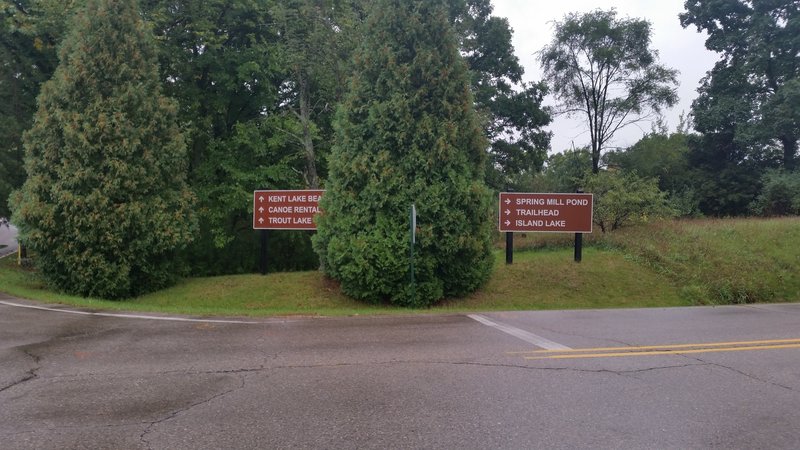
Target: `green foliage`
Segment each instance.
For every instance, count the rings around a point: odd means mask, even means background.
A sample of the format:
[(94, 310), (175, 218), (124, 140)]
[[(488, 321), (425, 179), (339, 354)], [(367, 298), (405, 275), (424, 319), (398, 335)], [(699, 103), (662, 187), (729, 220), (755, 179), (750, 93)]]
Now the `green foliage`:
[(691, 136), (688, 141), (689, 149), (688, 158), (693, 179), (692, 186), (701, 212), (706, 215), (721, 217), (745, 214), (760, 190), (760, 177), (767, 165), (765, 161), (746, 156), (749, 151), (734, 141), (733, 133), (729, 131), (718, 133), (707, 133), (700, 136)]
[(748, 125), (754, 115), (755, 94), (738, 65), (728, 66), (719, 62), (703, 80), (699, 90), (700, 94), (692, 106), (695, 127), (702, 135), (690, 137), (688, 141), (689, 151), (687, 155), (693, 177), (693, 189), (696, 194), (700, 210), (706, 215), (719, 216), (745, 215), (760, 189), (760, 179), (765, 170), (779, 166), (781, 158), (779, 149), (773, 145), (760, 143), (756, 131), (762, 128)]
[(603, 232), (615, 230), (623, 226), (673, 216), (675, 212), (671, 209), (666, 197), (666, 193), (659, 190), (657, 179), (653, 178), (642, 178), (633, 173), (625, 173), (613, 171), (601, 171), (600, 173), (588, 175), (584, 181), (584, 191), (594, 194), (594, 223), (598, 225)]
[(330, 143), (333, 137), (332, 122), (335, 106), (341, 99), (345, 90), (350, 58), (358, 36), (358, 30), (354, 7), (346, 2), (332, 2), (328, 0), (284, 0), (274, 5), (272, 12), (280, 29), (278, 47), (281, 57), (282, 75), (285, 80), (281, 87), (280, 107), (276, 109), (282, 115), (283, 122), (278, 129), (305, 164), (301, 171), (305, 187), (319, 189), (325, 173), (324, 163), (330, 151)]
[(793, 172), (771, 171), (766, 173), (762, 179), (762, 188), (761, 192), (751, 206), (751, 211), (755, 214), (763, 216), (773, 216), (800, 215), (800, 172)]
[(631, 172), (643, 177), (657, 179), (659, 189), (669, 194), (670, 202), (678, 215), (683, 216), (695, 216), (699, 214), (699, 201), (694, 190), (695, 178), (695, 173), (690, 166), (688, 156), (689, 150), (688, 143), (689, 135), (681, 132), (669, 134), (664, 130), (655, 130), (640, 140), (630, 148), (606, 153), (603, 158), (608, 167), (626, 172)]
[(64, 32), (64, 20), (72, 11), (74, 2), (59, 0), (0, 0), (0, 78), (0, 217), (7, 217), (11, 214), (7, 201), (12, 190), (19, 188), (25, 180), (23, 165), (24, 150), (22, 144), (22, 133), (31, 127), (34, 112), (41, 83), (50, 78), (57, 64), (55, 49)]
[[(186, 252), (194, 274), (231, 273), (256, 269), (249, 201), (253, 188), (300, 188), (324, 183), (327, 175), (326, 159), (333, 141), (333, 116), (345, 90), (353, 51), (361, 41), (361, 28), (369, 2), (329, 0), (140, 0), (141, 14), (154, 28), (161, 72), (161, 84), (166, 94), (179, 102), (178, 119), (189, 149), (189, 183), (196, 196), (201, 233)], [(506, 20), (493, 16), (490, 0), (447, 0), (450, 24), (457, 28), (459, 48), (467, 58), (475, 103), (484, 121), (484, 134), (489, 138), (487, 172), (493, 186), (514, 185), (540, 169), (550, 135), (541, 129), (551, 119), (541, 103), (545, 90), (542, 84), (522, 83), (523, 70), (511, 44), (511, 30)], [(23, 183), (21, 132), (30, 127), (41, 82), (51, 77), (57, 63), (55, 50), (63, 38), (69, 17), (85, 0), (0, 0), (0, 147), (0, 216), (9, 211), (4, 205), (8, 192)], [(306, 250), (274, 255), (289, 268), (308, 261)], [(304, 244), (280, 233), (275, 249), (308, 248), (308, 236), (303, 233)]]
[(544, 83), (528, 83), (521, 81), (524, 71), (511, 43), (513, 33), (506, 18), (491, 16), (493, 8), (489, 0), (449, 0), (451, 17), (460, 40), (459, 46), (470, 70), (472, 87), (476, 107), (485, 119), (484, 129), (490, 144), (487, 175), (487, 181), (494, 189), (518, 188), (525, 177), (540, 171), (547, 154), (551, 133), (542, 129), (552, 121), (550, 108), (541, 105), (548, 89)]
[(650, 22), (639, 19), (618, 19), (614, 9), (609, 11), (597, 10), (583, 14), (571, 13), (555, 25), (555, 35), (551, 43), (541, 50), (539, 55), (546, 80), (560, 103), (563, 113), (584, 117), (590, 136), (593, 172), (599, 172), (601, 154), (605, 145), (619, 129), (645, 119), (660, 111), (661, 107), (674, 105), (677, 101), (677, 71), (665, 67), (657, 63), (657, 52), (650, 48), (651, 35)]
[(574, 192), (579, 188), (583, 188), (583, 182), (590, 170), (591, 164), (591, 153), (589, 149), (584, 148), (553, 154), (548, 159), (545, 168), (539, 177), (535, 179), (533, 188), (532, 190), (540, 192)]
[(60, 63), (52, 80), (43, 85), (33, 128), (24, 135), (28, 179), (14, 198), (14, 220), (20, 226), (22, 240), (37, 254), (37, 263), (45, 277), (59, 289), (85, 296), (124, 298), (163, 287), (171, 282), (178, 270), (175, 254), (192, 239), (196, 225), (192, 212), (193, 197), (186, 184), (186, 150), (183, 138), (177, 126), (175, 104), (162, 95), (157, 69), (156, 50), (151, 32), (141, 20), (135, 1), (88, 0), (81, 14), (77, 14), (59, 55)]
[(698, 0), (685, 2), (686, 12), (679, 16), (684, 27), (692, 25), (707, 33), (706, 48), (721, 54), (721, 58), (703, 81), (693, 107), (696, 129), (702, 133), (731, 133), (735, 142), (743, 147), (754, 146), (756, 151), (775, 144), (782, 148), (781, 162), (783, 167), (790, 170), (795, 166), (800, 136), (798, 85), (800, 78), (800, 60), (797, 56), (800, 51), (800, 4), (794, 0), (754, 1), (742, 0), (722, 1), (710, 0)]
[(689, 175), (687, 135), (677, 133), (669, 134), (657, 132), (648, 134), (631, 147), (626, 149), (609, 152), (604, 157), (607, 166), (630, 172), (635, 171), (641, 176), (651, 178), (657, 178), (660, 190), (676, 192), (686, 186)]
[[(197, 197), (201, 234), (188, 251), (194, 274), (222, 274), (257, 270), (258, 245), (252, 227), (252, 192), (256, 189), (280, 189), (304, 187), (301, 175), (306, 162), (288, 131), (297, 130), (297, 124), (281, 110), (280, 105), (285, 102), (280, 91), (287, 86), (291, 59), (283, 49), (279, 34), (281, 26), (276, 17), (277, 2), (270, 0), (193, 0), (178, 2), (159, 0), (142, 0), (145, 17), (153, 23), (158, 41), (159, 59), (165, 91), (180, 103), (179, 118), (186, 131), (189, 154), (189, 182)], [(295, 260), (295, 253), (273, 255), (276, 260)]]
[[(328, 275), (340, 281), (344, 292), (355, 298), (372, 301), (389, 301), (399, 305), (426, 306), (445, 296), (459, 296), (476, 289), (488, 278), (494, 260), (490, 254), (491, 224), (490, 194), (483, 183), (485, 142), (472, 105), (467, 68), (460, 56), (442, 2), (383, 0), (375, 3), (365, 30), (364, 44), (355, 57), (356, 70), (350, 90), (336, 119), (337, 138), (329, 164), (330, 176), (314, 243)], [(416, 293), (410, 285), (409, 230), (409, 210), (412, 203), (417, 205), (419, 233), (415, 253)]]

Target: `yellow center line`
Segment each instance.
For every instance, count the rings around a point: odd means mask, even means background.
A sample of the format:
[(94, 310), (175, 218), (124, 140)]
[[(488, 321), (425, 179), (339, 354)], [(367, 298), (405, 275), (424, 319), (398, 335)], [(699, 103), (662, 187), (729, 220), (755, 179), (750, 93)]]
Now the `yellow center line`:
[(564, 354), (558, 355), (525, 357), (526, 360), (561, 359), (600, 358), (639, 356), (668, 355), (677, 355), (701, 353), (718, 352), (746, 351), (776, 349), (789, 349), (800, 348), (800, 343), (796, 344), (772, 345), (746, 346), (723, 348), (711, 348), (680, 350), (682, 349), (672, 350), (646, 351), (630, 352), (606, 353), (570, 354)]
[(530, 355), (541, 354), (564, 353), (572, 353), (581, 352), (579, 353), (594, 352), (621, 351), (634, 352), (640, 350), (654, 350), (663, 349), (667, 351), (671, 349), (678, 349), (700, 347), (720, 347), (777, 344), (796, 343), (800, 344), (800, 339), (780, 339), (776, 340), (767, 340), (745, 341), (706, 343), (653, 345), (651, 346), (607, 347), (560, 350), (537, 350), (513, 352), (506, 352), (510, 355)]

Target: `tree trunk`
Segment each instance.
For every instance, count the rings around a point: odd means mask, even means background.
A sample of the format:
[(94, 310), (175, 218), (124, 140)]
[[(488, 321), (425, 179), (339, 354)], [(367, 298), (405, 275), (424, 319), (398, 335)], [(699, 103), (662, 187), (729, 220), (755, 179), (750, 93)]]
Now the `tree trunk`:
[(796, 157), (798, 149), (798, 142), (796, 136), (783, 136), (780, 138), (783, 148), (783, 161), (784, 169), (788, 171), (794, 170), (796, 166)]
[(314, 189), (319, 189), (319, 179), (316, 167), (316, 161), (313, 137), (311, 130), (312, 125), (311, 116), (310, 96), (307, 78), (301, 75), (300, 78), (300, 89), (299, 96), (300, 118), (302, 129), (301, 143), (306, 161), (305, 175), (305, 180), (309, 188)]

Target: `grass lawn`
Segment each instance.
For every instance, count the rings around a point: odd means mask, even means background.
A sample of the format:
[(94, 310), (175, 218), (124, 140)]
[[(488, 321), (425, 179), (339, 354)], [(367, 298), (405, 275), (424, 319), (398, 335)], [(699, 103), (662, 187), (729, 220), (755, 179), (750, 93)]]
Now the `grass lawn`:
[[(504, 251), (498, 247), (493, 276), (482, 289), (466, 298), (445, 300), (424, 312), (464, 312), (475, 311), (686, 306), (696, 304), (722, 304), (767, 301), (800, 302), (800, 218), (767, 220), (745, 219), (676, 221), (656, 223), (604, 235), (597, 233), (587, 237), (581, 264), (573, 261), (571, 235), (529, 234), (516, 236), (514, 264), (506, 266)], [(61, 294), (48, 290), (35, 272), (17, 267), (15, 258), (0, 259), (0, 291), (19, 297), (96, 309), (161, 312), (194, 315), (223, 315), (246, 316), (408, 314), (421, 311), (357, 302), (342, 295), (336, 283), (327, 279), (318, 271), (227, 276), (187, 279), (170, 288), (126, 301), (95, 300)]]
[[(453, 312), (505, 310), (635, 307), (688, 305), (686, 301), (680, 299), (677, 288), (648, 268), (639, 266), (617, 251), (586, 248), (582, 263), (572, 261), (572, 250), (566, 248), (516, 252), (514, 265), (506, 266), (503, 251), (497, 251), (493, 277), (481, 291), (463, 299), (450, 299), (424, 312)], [(265, 275), (240, 275), (187, 279), (170, 288), (126, 301), (111, 301), (88, 299), (56, 293), (48, 290), (35, 273), (18, 268), (13, 260), (0, 260), (0, 290), (19, 297), (91, 308), (116, 310), (147, 311), (196, 315), (235, 315), (256, 316), (279, 315), (335, 315), (404, 314), (421, 311), (380, 305), (367, 305), (348, 298), (340, 293), (338, 286), (317, 271), (280, 273)]]

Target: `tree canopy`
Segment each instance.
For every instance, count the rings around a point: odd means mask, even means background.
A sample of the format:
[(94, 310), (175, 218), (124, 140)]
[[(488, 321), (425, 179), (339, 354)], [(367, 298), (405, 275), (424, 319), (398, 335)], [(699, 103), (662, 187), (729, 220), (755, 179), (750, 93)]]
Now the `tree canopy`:
[(681, 24), (685, 27), (693, 25), (700, 31), (707, 32), (706, 48), (720, 54), (720, 59), (703, 80), (693, 107), (696, 129), (702, 133), (730, 134), (734, 146), (757, 151), (776, 143), (782, 149), (781, 164), (785, 169), (795, 168), (800, 136), (800, 114), (797, 101), (800, 96), (800, 4), (793, 0), (758, 1), (738, 0), (724, 2), (709, 0), (687, 0), (685, 4), (686, 12), (680, 15)]
[[(58, 62), (55, 49), (64, 34), (65, 20), (74, 8), (71, 3), (37, 0), (0, 0), (0, 217), (11, 216), (7, 201), (11, 192), (22, 185), (24, 179), (22, 133), (31, 127), (33, 115), (36, 109), (36, 100), (41, 84), (50, 78)], [(43, 20), (45, 16), (50, 20)]]
[(493, 9), (489, 0), (450, 0), (452, 20), (460, 41), (460, 51), (464, 56), (471, 73), (471, 85), (478, 112), (484, 116), (484, 131), (489, 141), (489, 150), (487, 182), (496, 189), (512, 188), (520, 184), (521, 178), (541, 170), (550, 142), (550, 133), (542, 129), (552, 121), (550, 109), (541, 105), (548, 90), (544, 82), (532, 83), (522, 81), (524, 70), (515, 53), (511, 41), (513, 33), (507, 19), (490, 15)]

